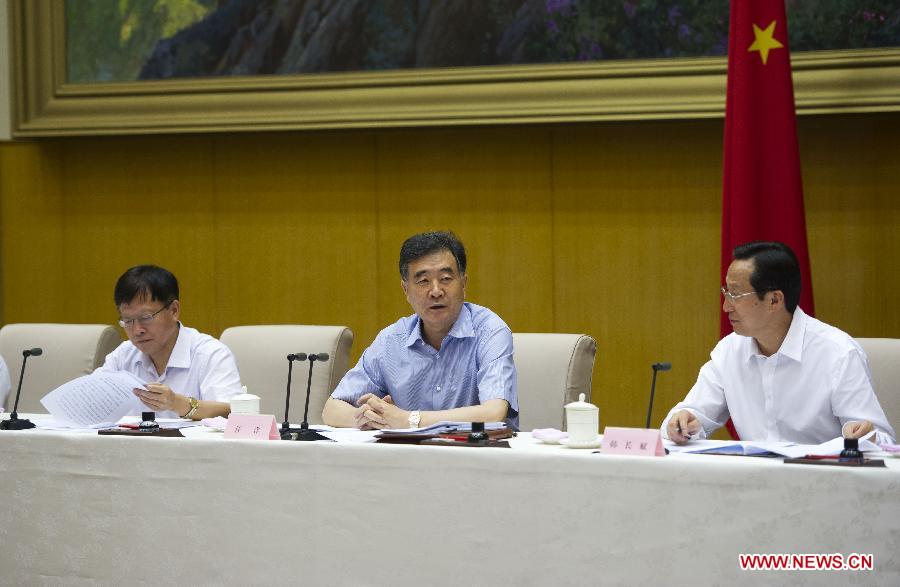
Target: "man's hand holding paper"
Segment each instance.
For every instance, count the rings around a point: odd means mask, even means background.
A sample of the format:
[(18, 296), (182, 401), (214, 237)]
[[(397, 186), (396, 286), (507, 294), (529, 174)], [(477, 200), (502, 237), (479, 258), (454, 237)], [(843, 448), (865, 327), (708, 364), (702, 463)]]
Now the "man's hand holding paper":
[(157, 382), (148, 383), (142, 388), (135, 387), (132, 391), (134, 394), (147, 408), (156, 412), (160, 412), (168, 410), (181, 414), (190, 409), (189, 402), (186, 408), (179, 400), (183, 398), (174, 392), (171, 388), (164, 384)]

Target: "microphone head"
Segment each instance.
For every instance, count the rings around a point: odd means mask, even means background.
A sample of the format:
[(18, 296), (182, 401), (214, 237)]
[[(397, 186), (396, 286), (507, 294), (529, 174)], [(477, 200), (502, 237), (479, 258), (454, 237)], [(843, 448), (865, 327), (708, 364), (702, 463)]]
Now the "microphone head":
[(37, 348), (27, 349), (23, 351), (23, 355), (24, 357), (31, 356), (39, 356), (42, 354), (42, 350), (43, 349), (35, 347)]
[(321, 353), (317, 354), (309, 354), (309, 360), (312, 361), (326, 361), (329, 359), (329, 355), (326, 353)]
[(291, 354), (287, 355), (287, 360), (290, 361), (304, 361), (308, 358), (306, 353), (294, 353), (296, 354)]
[(652, 365), (653, 370), (658, 371), (669, 371), (672, 367), (671, 363), (667, 362), (659, 362)]

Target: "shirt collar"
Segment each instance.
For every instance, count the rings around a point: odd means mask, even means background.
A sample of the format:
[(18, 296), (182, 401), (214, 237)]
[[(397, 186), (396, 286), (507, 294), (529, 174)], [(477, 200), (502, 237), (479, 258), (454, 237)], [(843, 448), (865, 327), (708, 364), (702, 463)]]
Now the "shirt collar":
[[(183, 325), (179, 320), (177, 339), (169, 358), (165, 370), (171, 367), (180, 368), (190, 368), (190, 340)], [(152, 359), (145, 353), (141, 352), (140, 362), (147, 367), (154, 366)], [(164, 373), (158, 373), (161, 377)]]
[(807, 316), (799, 306), (794, 311), (790, 327), (787, 334), (778, 351), (778, 353), (786, 356), (798, 362), (802, 360), (802, 351), (803, 341), (808, 320)]
[[(800, 362), (802, 358), (802, 348), (808, 317), (798, 305), (793, 314), (791, 324), (783, 342), (775, 354), (783, 355), (795, 361)], [(748, 351), (744, 362), (750, 361), (754, 357), (761, 354), (757, 343), (755, 339), (748, 336), (749, 340)]]
[[(447, 336), (459, 339), (474, 337), (474, 329), (472, 321), (471, 310), (468, 303), (464, 303), (457, 319), (451, 328)], [(421, 333), (421, 319), (417, 314), (412, 317), (410, 326), (410, 330), (406, 340), (406, 347), (410, 348), (415, 345), (417, 341), (422, 341), (422, 344), (426, 344)]]

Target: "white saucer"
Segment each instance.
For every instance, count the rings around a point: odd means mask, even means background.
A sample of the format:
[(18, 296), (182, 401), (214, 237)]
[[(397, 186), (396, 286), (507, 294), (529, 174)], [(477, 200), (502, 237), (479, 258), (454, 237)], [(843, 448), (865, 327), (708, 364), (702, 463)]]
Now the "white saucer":
[(585, 442), (572, 442), (571, 439), (562, 439), (559, 443), (569, 448), (578, 449), (584, 449), (597, 448), (601, 447), (602, 441), (602, 436), (598, 435), (594, 440)]
[(554, 445), (559, 445), (560, 443), (565, 441), (566, 439), (551, 438), (548, 438), (544, 439), (535, 439), (539, 442), (543, 444)]

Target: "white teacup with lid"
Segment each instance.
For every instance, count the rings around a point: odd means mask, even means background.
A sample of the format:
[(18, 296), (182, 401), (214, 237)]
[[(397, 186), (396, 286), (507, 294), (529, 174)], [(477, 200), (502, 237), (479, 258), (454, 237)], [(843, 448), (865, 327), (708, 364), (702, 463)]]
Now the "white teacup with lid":
[(579, 444), (592, 443), (597, 439), (599, 427), (599, 408), (591, 403), (585, 402), (585, 393), (579, 394), (579, 400), (565, 405), (568, 437), (568, 444)]
[(237, 414), (258, 415), (260, 408), (260, 397), (247, 392), (247, 387), (243, 385), (243, 393), (230, 399), (231, 414)]

